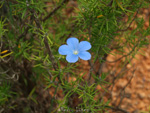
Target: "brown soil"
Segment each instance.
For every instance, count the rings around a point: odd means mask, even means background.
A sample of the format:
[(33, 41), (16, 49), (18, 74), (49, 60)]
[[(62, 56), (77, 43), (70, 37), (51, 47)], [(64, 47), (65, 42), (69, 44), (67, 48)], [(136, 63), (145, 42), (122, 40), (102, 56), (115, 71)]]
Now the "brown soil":
[[(150, 111), (150, 45), (146, 46), (142, 49), (137, 52), (139, 52), (131, 62), (126, 67), (127, 69), (121, 78), (116, 81), (114, 87), (112, 88), (113, 87), (109, 88), (112, 90), (111, 94), (111, 98), (112, 100), (110, 105), (118, 106), (118, 104), (120, 108), (125, 110), (129, 112), (130, 113), (149, 113)], [(150, 9), (142, 9), (140, 15), (137, 16), (142, 17), (145, 19), (145, 27), (146, 29), (149, 25), (149, 19)], [(105, 71), (113, 67), (114, 70), (120, 71), (120, 69), (118, 67), (119, 63), (123, 62), (125, 60), (123, 59), (119, 62), (115, 63), (111, 64), (112, 63), (106, 63), (104, 69)], [(120, 57), (119, 55), (117, 56), (109, 55), (107, 58), (107, 60), (112, 61)], [(136, 25), (132, 25), (130, 29), (133, 29), (135, 26)], [(113, 72), (111, 73), (116, 73), (117, 75), (117, 72)], [(121, 103), (119, 105), (119, 103), (121, 99)], [(150, 37), (146, 37), (149, 39)]]
[[(140, 53), (142, 50), (143, 55), (139, 54), (136, 55), (135, 59), (132, 60), (131, 63), (126, 66), (127, 70), (128, 69), (122, 77), (121, 77), (116, 81), (114, 86), (112, 90), (110, 87), (111, 93), (111, 98), (112, 100), (110, 105), (113, 105), (118, 106), (121, 99), (122, 97), (122, 101), (120, 104), (120, 108), (132, 113), (139, 113), (142, 111), (148, 111), (145, 113), (149, 113), (150, 111), (150, 45), (148, 45), (148, 46), (141, 50), (140, 49)], [(116, 64), (117, 63), (111, 64), (108, 63), (104, 66), (108, 68), (107, 69), (110, 67), (112, 67), (119, 70)], [(112, 61), (116, 59), (118, 59), (117, 58), (111, 55), (110, 55), (106, 58)]]

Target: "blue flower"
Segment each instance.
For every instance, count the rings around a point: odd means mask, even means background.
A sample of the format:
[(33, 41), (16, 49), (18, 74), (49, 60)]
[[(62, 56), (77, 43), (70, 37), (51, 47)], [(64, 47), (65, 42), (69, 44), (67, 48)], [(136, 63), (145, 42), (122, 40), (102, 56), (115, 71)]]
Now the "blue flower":
[(90, 43), (86, 41), (81, 41), (79, 44), (79, 40), (76, 38), (72, 37), (68, 39), (67, 40), (67, 44), (69, 45), (61, 45), (58, 50), (59, 54), (63, 55), (67, 55), (66, 58), (67, 61), (71, 63), (73, 63), (77, 62), (79, 58), (84, 59), (82, 60), (87, 60), (91, 59), (91, 54), (88, 52), (86, 51), (89, 50), (91, 48), (91, 44)]

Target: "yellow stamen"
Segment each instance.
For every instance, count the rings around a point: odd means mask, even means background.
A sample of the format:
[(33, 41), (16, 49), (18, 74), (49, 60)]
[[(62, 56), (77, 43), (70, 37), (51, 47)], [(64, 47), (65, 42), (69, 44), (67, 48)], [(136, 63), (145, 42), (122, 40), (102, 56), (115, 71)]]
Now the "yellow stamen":
[(78, 53), (77, 49), (76, 51), (73, 52), (73, 54), (77, 55)]

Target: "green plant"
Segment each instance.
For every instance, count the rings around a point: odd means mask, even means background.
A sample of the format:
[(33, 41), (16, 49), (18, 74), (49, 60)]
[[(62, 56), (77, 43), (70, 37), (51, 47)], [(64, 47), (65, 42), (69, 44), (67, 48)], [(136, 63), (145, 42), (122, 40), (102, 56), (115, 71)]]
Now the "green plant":
[[(116, 62), (125, 57), (125, 61), (119, 65), (121, 65), (122, 69), (132, 60), (139, 49), (148, 44), (146, 36), (150, 35), (149, 26), (145, 31), (144, 24), (144, 20), (137, 17), (140, 9), (149, 5), (150, 2), (138, 0), (121, 0), (123, 1), (115, 0), (79, 0), (75, 1), (63, 0), (55, 0), (51, 1), (45, 0), (40, 1), (32, 0), (3, 0), (0, 5), (1, 10), (0, 31), (0, 39), (1, 43), (0, 47), (0, 51), (9, 50), (11, 54), (5, 56), (1, 55), (0, 65), (2, 69), (1, 72), (5, 72), (9, 78), (9, 81), (6, 76), (6, 75), (0, 79), (3, 83), (0, 87), (0, 94), (3, 93), (0, 97), (0, 105), (3, 105), (5, 112), (21, 112), (19, 113), (28, 112), (76, 112), (74, 111), (83, 112), (103, 112), (109, 109), (116, 111), (126, 111), (114, 106), (109, 106), (110, 98), (107, 102), (102, 98), (108, 91), (108, 87), (114, 84), (105, 79), (110, 75), (111, 70), (106, 73), (102, 72), (102, 67), (105, 62)], [(86, 40), (90, 42), (92, 46), (90, 52), (92, 56), (91, 60), (87, 61), (89, 66), (88, 70), (78, 69), (84, 65), (81, 60), (74, 64), (68, 63), (65, 58), (58, 53), (58, 49), (71, 36), (78, 38), (80, 40)], [(114, 55), (121, 54), (120, 58), (114, 61), (107, 61), (106, 59), (113, 49), (117, 51)], [(133, 23), (136, 23), (137, 27), (129, 31), (129, 29)], [(103, 90), (103, 92), (98, 91), (96, 88), (99, 84)], [(115, 80), (121, 76), (123, 72), (121, 71), (119, 75), (113, 80)], [(59, 91), (62, 91), (62, 95), (60, 99), (59, 95)], [(127, 47), (129, 52), (123, 50)], [(78, 6), (70, 6), (71, 3)], [(10, 93), (15, 91), (15, 95)], [(128, 20), (123, 21), (124, 17)], [(51, 96), (48, 92), (52, 92)], [(69, 81), (71, 77), (73, 80)], [(96, 67), (98, 64), (98, 70)], [(5, 85), (9, 83), (9, 86)], [(8, 105), (5, 103), (11, 103)]]

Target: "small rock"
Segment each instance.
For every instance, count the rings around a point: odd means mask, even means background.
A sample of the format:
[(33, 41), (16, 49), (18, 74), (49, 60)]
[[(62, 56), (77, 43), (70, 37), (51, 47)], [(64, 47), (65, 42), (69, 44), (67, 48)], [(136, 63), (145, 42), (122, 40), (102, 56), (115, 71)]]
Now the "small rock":
[(112, 92), (112, 97), (116, 97), (118, 94), (116, 92)]
[(141, 93), (138, 93), (139, 98), (144, 99), (146, 96), (147, 95), (143, 92), (139, 92)]
[(128, 69), (132, 67), (131, 64), (128, 64), (127, 67)]
[(125, 90), (126, 93), (131, 94), (132, 93), (131, 89), (127, 87)]
[(123, 88), (128, 82), (125, 78), (124, 80), (120, 80), (118, 84), (119, 87)]
[(101, 86), (99, 85), (97, 85), (96, 88), (97, 90), (101, 90)]
[(148, 95), (149, 100), (150, 99), (150, 95)]
[(141, 101), (138, 105), (137, 107), (140, 109), (146, 108), (145, 107), (145, 103)]

